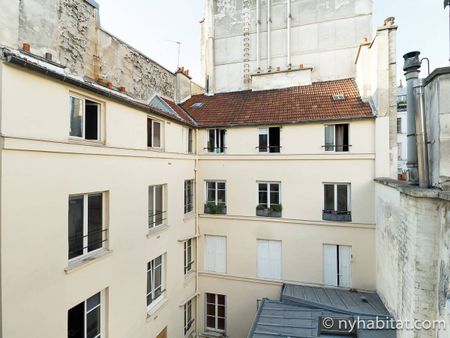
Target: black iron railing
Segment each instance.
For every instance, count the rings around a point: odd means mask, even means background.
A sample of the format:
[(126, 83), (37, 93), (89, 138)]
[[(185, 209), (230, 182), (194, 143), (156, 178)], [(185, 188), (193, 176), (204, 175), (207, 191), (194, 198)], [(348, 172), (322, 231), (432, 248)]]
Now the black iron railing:
[(350, 147), (352, 147), (352, 145), (346, 144), (337, 145), (333, 144), (325, 144), (327, 145), (322, 145), (322, 148), (325, 148), (326, 151), (330, 151), (343, 152), (349, 151)]
[(323, 210), (323, 220), (335, 221), (348, 222), (352, 221), (351, 211), (345, 211), (327, 210)]
[[(89, 231), (86, 235), (80, 232), (68, 237), (69, 245), (69, 259), (77, 257), (89, 252), (99, 249), (103, 247), (103, 243), (107, 241), (108, 227), (103, 229), (98, 229)], [(84, 245), (86, 241), (87, 245)], [(87, 238), (87, 241), (84, 239)]]
[(167, 218), (166, 215), (167, 211), (159, 211), (161, 212), (150, 213), (149, 216), (148, 222), (149, 228), (151, 228), (162, 225)]

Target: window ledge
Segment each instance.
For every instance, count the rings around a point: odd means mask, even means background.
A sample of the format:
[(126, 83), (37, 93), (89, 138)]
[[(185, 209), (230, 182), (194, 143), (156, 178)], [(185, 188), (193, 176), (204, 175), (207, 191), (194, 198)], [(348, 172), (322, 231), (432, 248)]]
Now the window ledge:
[(207, 329), (203, 332), (199, 333), (199, 337), (212, 338), (226, 338), (227, 336), (224, 332), (220, 332)]
[(68, 141), (70, 142), (68, 143), (83, 145), (91, 145), (104, 146), (105, 144), (106, 143), (102, 140), (91, 140), (75, 137), (69, 137)]
[(147, 238), (148, 238), (152, 237), (168, 229), (170, 227), (166, 224), (165, 224), (149, 229), (148, 228), (147, 236), (146, 234)]
[(162, 147), (147, 147), (147, 150), (152, 151), (160, 152), (164, 152), (166, 150)]
[(69, 264), (64, 270), (66, 274), (69, 274), (80, 269), (108, 256), (113, 253), (113, 251), (105, 249), (103, 249), (91, 254), (88, 254), (78, 258), (75, 260), (69, 263)]
[(163, 308), (168, 302), (168, 301), (167, 297), (162, 298), (149, 308), (151, 309), (147, 309), (147, 320), (149, 320)]
[(193, 218), (194, 218), (195, 215), (194, 211), (191, 211), (191, 212), (184, 214), (183, 221), (185, 222)]

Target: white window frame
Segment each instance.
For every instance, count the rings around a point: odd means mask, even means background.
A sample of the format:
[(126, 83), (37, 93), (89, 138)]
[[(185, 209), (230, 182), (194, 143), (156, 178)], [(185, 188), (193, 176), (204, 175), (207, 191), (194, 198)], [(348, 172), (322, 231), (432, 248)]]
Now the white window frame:
[[(108, 194), (104, 190), (99, 192), (93, 192), (78, 194), (70, 194), (68, 201), (72, 197), (83, 197), (83, 254), (69, 259), (69, 264), (82, 260), (89, 256), (94, 255), (107, 247), (109, 230), (107, 224), (107, 198)], [(89, 214), (88, 201), (89, 195), (96, 195), (101, 193), (102, 199), (102, 246), (99, 248), (88, 252), (88, 212)]]
[[(209, 153), (217, 153), (214, 149), (220, 148), (218, 149), (223, 149), (223, 151), (218, 153), (226, 153), (225, 152), (226, 148), (225, 143), (226, 145), (226, 138), (227, 130), (223, 128), (209, 128), (211, 129), (206, 129), (207, 133), (206, 134), (206, 151)], [(209, 143), (209, 135), (211, 130), (215, 131), (214, 132), (214, 145), (213, 150), (209, 150), (212, 149), (208, 147)], [(223, 129), (224, 135), (222, 140), (222, 144), (220, 141), (220, 133)]]
[[(69, 126), (68, 130), (69, 138), (78, 140), (82, 140), (90, 142), (100, 142), (102, 139), (101, 131), (102, 115), (102, 104), (99, 102), (90, 98), (87, 98), (77, 94), (71, 93), (69, 95), (68, 111), (69, 119)], [(96, 103), (98, 105), (97, 124), (97, 139), (86, 139), (86, 100)], [(71, 99), (74, 98), (82, 101), (82, 136), (76, 136), (70, 135), (71, 127)]]
[[(185, 241), (184, 242), (184, 274), (185, 276), (190, 274), (190, 273), (194, 271), (193, 267), (195, 262), (195, 258), (194, 255), (195, 251), (196, 239), (192, 238)], [(191, 259), (189, 261), (189, 256), (188, 254), (190, 250), (190, 255)]]
[[(282, 272), (283, 256), (282, 252), (283, 248), (281, 240), (273, 240), (261, 239), (257, 239), (257, 277), (260, 278), (264, 279), (281, 280), (282, 278)], [(271, 242), (275, 242), (280, 245), (279, 246), (280, 251), (279, 254), (279, 274), (263, 275), (261, 267), (263, 265), (259, 258), (260, 258), (260, 245), (264, 245), (266, 244), (270, 247)], [(269, 265), (273, 266), (272, 264)]]
[[(151, 149), (163, 149), (164, 147), (164, 130), (163, 125), (164, 127), (164, 122), (162, 121), (149, 116), (146, 118), (152, 122), (151, 137), (152, 145), (150, 146), (148, 146), (148, 138), (147, 141), (147, 147)], [(154, 127), (155, 123), (159, 124), (160, 128), (160, 144), (159, 146), (155, 146), (154, 137), (154, 132), (155, 128)], [(148, 130), (147, 132), (147, 139), (148, 137)]]
[[(204, 266), (204, 270), (209, 273), (211, 273), (226, 274), (227, 270), (227, 245), (228, 240), (226, 236), (210, 235), (205, 235), (205, 245)], [(215, 244), (219, 239), (220, 238), (224, 243), (223, 262), (219, 260), (219, 263), (223, 263), (223, 269), (219, 269), (217, 268), (218, 257), (217, 251), (214, 251), (214, 255), (209, 255), (205, 253), (208, 251), (208, 245), (211, 245), (211, 242), (207, 243), (209, 238), (209, 241), (213, 240)], [(208, 259), (211, 259), (214, 258), (214, 269), (209, 269), (208, 265)]]
[[(341, 153), (346, 153), (350, 152), (351, 147), (350, 145), (351, 141), (350, 136), (351, 138), (350, 127), (350, 123), (348, 123), (342, 122), (344, 123), (325, 124), (324, 127), (324, 145), (323, 150), (328, 153), (332, 152)], [(338, 125), (347, 125), (348, 141), (348, 150), (346, 151), (337, 151), (336, 132), (336, 126)], [(326, 136), (326, 132), (327, 128), (332, 126), (333, 128), (333, 143), (331, 146), (334, 148), (331, 150), (327, 150)]]
[[(271, 127), (269, 127), (259, 128), (258, 135), (258, 152), (261, 153), (271, 153), (270, 150), (271, 145), (270, 140), (270, 131), (268, 131), (272, 128), (278, 128), (279, 130), (280, 140), (278, 148), (279, 147), (279, 154), (281, 151), (281, 127), (273, 126)], [(259, 136), (262, 135), (266, 135), (267, 137), (267, 146), (266, 151), (261, 151), (261, 149), (259, 147)], [(272, 152), (276, 154), (278, 152)]]
[[(205, 296), (205, 325), (206, 331), (214, 332), (225, 333), (227, 329), (227, 297), (226, 295), (222, 295), (220, 296), (224, 296), (224, 329), (222, 330), (217, 328), (218, 326), (218, 318), (219, 320), (218, 311), (218, 306), (219, 308), (218, 299), (219, 294), (213, 293), (206, 293)], [(215, 300), (214, 304), (215, 308), (215, 326), (214, 328), (207, 326), (207, 320), (208, 314), (207, 309), (207, 305), (213, 303), (208, 303), (207, 295), (209, 294), (213, 295), (215, 296)]]
[[(148, 295), (152, 295), (152, 302), (149, 304), (147, 304), (147, 312), (149, 312), (159, 304), (165, 299), (165, 269), (166, 267), (165, 254), (163, 254), (155, 258), (147, 263), (147, 281), (149, 273), (151, 274), (151, 288), (150, 292), (146, 291), (146, 303)], [(161, 287), (161, 293), (159, 297), (153, 298), (156, 290), (155, 281), (155, 269), (161, 265), (161, 282), (160, 289)], [(159, 265), (155, 265), (155, 260), (161, 256), (161, 264)], [(148, 263), (151, 263), (150, 268), (148, 268)]]
[[(191, 213), (194, 212), (195, 206), (195, 183), (194, 179), (186, 179), (185, 181), (184, 179), (184, 184), (183, 188), (184, 194), (184, 200), (183, 204), (184, 210), (184, 214), (186, 215)], [(188, 208), (185, 208), (189, 205), (187, 202), (188, 198), (187, 193), (186, 184), (189, 180), (191, 183), (191, 195), (192, 193), (191, 200), (191, 210), (185, 210)]]
[[(281, 182), (273, 181), (257, 181), (257, 205), (259, 205), (261, 204), (259, 200), (259, 184), (266, 184), (267, 186), (267, 207), (269, 208), (274, 204), (278, 204), (282, 205), (282, 199)], [(270, 196), (270, 184), (277, 184), (279, 188), (279, 203), (271, 203)]]
[[(353, 252), (352, 254), (353, 248), (349, 245), (345, 245), (333, 244), (323, 243), (323, 253), (325, 253), (325, 247), (333, 247), (333, 249), (336, 249), (336, 260), (335, 264), (336, 274), (336, 283), (326, 284), (325, 276), (327, 275), (326, 269), (327, 267), (325, 263), (325, 254), (323, 260), (323, 264), (324, 284), (327, 285), (339, 287), (352, 287), (352, 272)], [(349, 249), (350, 253), (349, 262), (349, 274), (347, 277), (349, 280), (349, 285), (343, 285), (342, 279), (343, 273), (340, 269), (341, 268), (340, 264), (341, 248), (345, 248)]]
[[(189, 154), (193, 154), (195, 153), (194, 149), (196, 148), (194, 147), (195, 141), (195, 132), (193, 128), (186, 128), (186, 153)], [(190, 136), (191, 134), (191, 138)], [(191, 139), (191, 143), (190, 141)], [(189, 149), (190, 148), (192, 149)]]
[(148, 227), (149, 229), (153, 229), (166, 225), (167, 216), (166, 203), (166, 196), (165, 198), (166, 190), (166, 185), (164, 184), (160, 184), (158, 185), (153, 185), (149, 186), (148, 191), (148, 198), (150, 198), (150, 189), (152, 189), (153, 199), (153, 210), (156, 210), (156, 187), (161, 187), (162, 193), (162, 202), (161, 200), (162, 208), (162, 212), (161, 216), (162, 220), (162, 223), (156, 226), (157, 214), (153, 214), (151, 217), (151, 224), (150, 221), (150, 212), (149, 214)]
[[(347, 211), (351, 213), (351, 183), (343, 182), (342, 183), (336, 182), (324, 182), (323, 185), (325, 187), (325, 185), (333, 185), (334, 187), (334, 210), (330, 210), (333, 211), (338, 211), (337, 209), (338, 203), (338, 195), (337, 190), (338, 192), (337, 186), (340, 185), (346, 185), (347, 187)], [(323, 190), (324, 195), (323, 202), (323, 210), (327, 211), (331, 211), (325, 209), (325, 188)]]
[[(218, 191), (219, 191), (218, 187), (218, 183), (224, 183), (225, 185), (225, 190), (224, 188), (225, 196), (225, 200), (224, 204), (227, 205), (227, 192), (226, 181), (224, 180), (206, 180), (205, 183), (205, 199), (206, 203), (213, 203), (216, 205), (218, 205)], [(209, 201), (208, 198), (208, 183), (214, 183), (215, 185), (214, 189), (215, 193), (215, 201)]]
[(184, 305), (184, 336), (185, 336), (190, 332), (193, 327), (193, 324), (195, 321), (193, 314), (194, 312), (194, 308), (193, 299), (189, 299)]
[[(100, 307), (100, 333), (95, 337), (93, 338), (99, 338), (104, 337), (105, 327), (105, 308), (104, 310), (105, 302), (105, 291), (101, 291), (97, 293), (86, 299), (82, 302), (84, 306), (84, 335), (83, 333), (84, 338), (88, 337), (87, 336), (87, 315), (91, 312)], [(97, 295), (98, 294), (100, 294), (100, 303), (88, 311), (87, 310), (87, 301), (91, 298)], [(74, 306), (75, 307), (79, 305), (81, 303), (78, 303), (78, 304)], [(70, 311), (73, 307), (72, 308), (68, 309)]]

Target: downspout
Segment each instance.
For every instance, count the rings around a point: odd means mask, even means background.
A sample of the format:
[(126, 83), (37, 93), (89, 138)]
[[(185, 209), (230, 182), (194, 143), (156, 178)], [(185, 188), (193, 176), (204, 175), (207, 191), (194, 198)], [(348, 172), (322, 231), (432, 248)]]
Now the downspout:
[(416, 82), (414, 89), (416, 108), (415, 124), (416, 128), (417, 150), (418, 168), (419, 180), (419, 184), (420, 188), (427, 188), (430, 186), (429, 171), (428, 157), (427, 140), (426, 123), (425, 108), (425, 98), (424, 81), (425, 80), (421, 79)]
[(292, 64), (291, 61), (291, 22), (292, 18), (291, 11), (291, 0), (287, 0), (287, 65), (288, 69), (291, 69)]
[(261, 25), (260, 12), (260, 0), (256, 0), (256, 18), (257, 22), (256, 29), (256, 59), (257, 65), (256, 63), (257, 71), (258, 73), (261, 69), (260, 64), (260, 29)]
[(272, 24), (271, 15), (271, 0), (267, 0), (267, 69), (269, 73), (272, 69), (271, 64), (271, 28)]
[(195, 298), (195, 332), (199, 333), (199, 301), (199, 296), (198, 296), (200, 292), (199, 287), (199, 248), (198, 250), (199, 244), (199, 238), (200, 233), (199, 228), (199, 224), (198, 219), (199, 221), (198, 211), (197, 190), (198, 168), (198, 136), (199, 130), (197, 127), (195, 130), (195, 154), (194, 152), (195, 158), (194, 176), (195, 188), (196, 186), (195, 193), (195, 202), (196, 200), (195, 206), (196, 210), (195, 215), (195, 234), (196, 232), (195, 239), (196, 237), (195, 244), (195, 263), (196, 267), (195, 276), (195, 292), (197, 295)]
[(414, 87), (418, 79), (421, 65), (419, 58), (420, 52), (416, 51), (405, 54), (403, 57), (405, 61), (403, 71), (404, 69), (407, 83), (407, 166), (409, 174), (409, 179), (410, 183), (417, 184), (418, 182), (418, 165), (417, 152), (416, 129), (416, 108), (414, 91)]

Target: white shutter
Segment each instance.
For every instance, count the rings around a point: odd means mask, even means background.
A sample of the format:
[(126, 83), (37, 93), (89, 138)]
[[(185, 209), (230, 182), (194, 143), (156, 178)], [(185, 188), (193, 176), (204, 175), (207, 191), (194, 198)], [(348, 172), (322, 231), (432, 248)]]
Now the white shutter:
[(281, 279), (281, 241), (257, 240), (257, 276), (260, 278)]
[(218, 236), (205, 236), (205, 271), (211, 272), (226, 273), (226, 238)]
[(324, 284), (327, 285), (337, 286), (337, 245), (332, 245), (324, 244), (323, 249), (323, 256), (324, 278)]
[(347, 287), (351, 287), (352, 285), (351, 264), (351, 260), (352, 250), (351, 246), (339, 246), (339, 268), (340, 282), (340, 286)]

